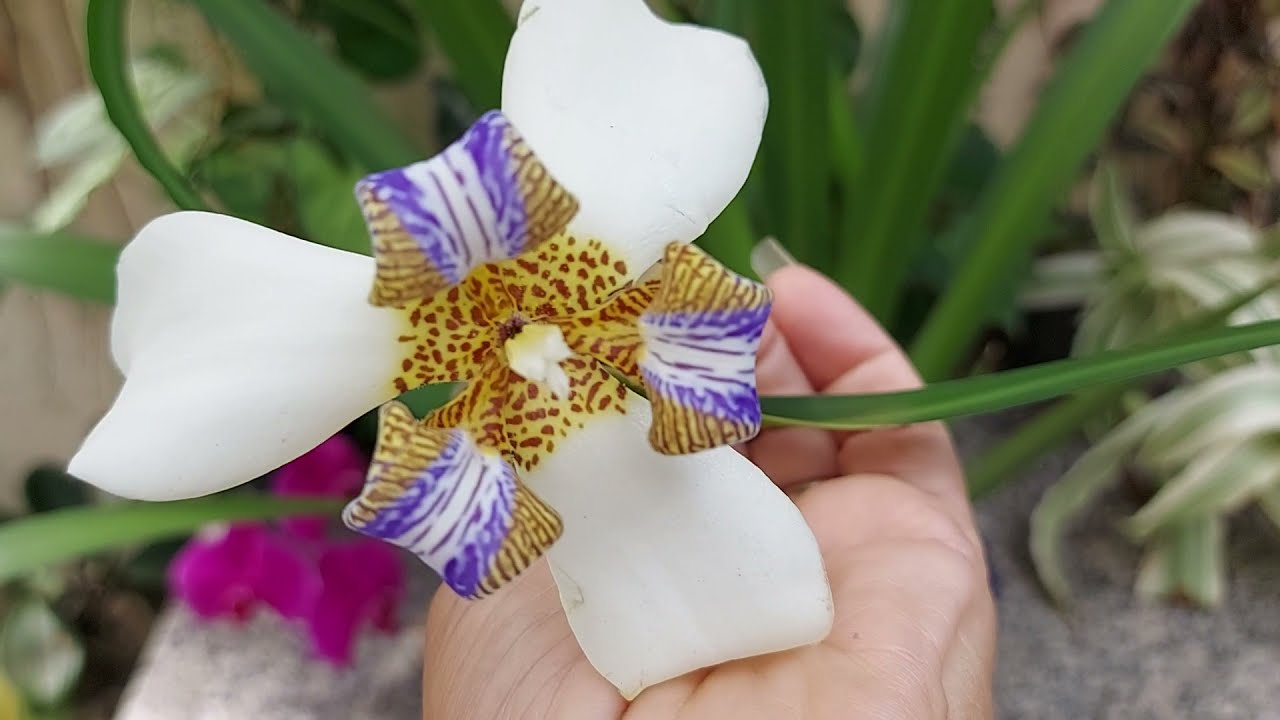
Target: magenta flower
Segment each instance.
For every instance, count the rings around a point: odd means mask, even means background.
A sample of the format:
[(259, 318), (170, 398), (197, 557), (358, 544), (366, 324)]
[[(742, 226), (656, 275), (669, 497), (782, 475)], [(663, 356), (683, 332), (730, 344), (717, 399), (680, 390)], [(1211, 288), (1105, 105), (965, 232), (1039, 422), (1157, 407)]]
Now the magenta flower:
[(196, 536), (181, 549), (169, 566), (169, 578), (172, 593), (181, 599), (200, 616), (206, 618), (228, 617), (240, 621), (250, 619), (260, 605), (266, 605), (286, 619), (302, 619), (312, 611), (322, 587), (320, 577), (311, 558), (266, 526), (257, 524), (237, 524), (212, 537)]
[(319, 656), (338, 665), (350, 665), (355, 639), (365, 624), (383, 632), (393, 632), (397, 626), (396, 611), (402, 598), (404, 587), (404, 572), (399, 553), (387, 544), (372, 540), (360, 539), (351, 542), (330, 546), (319, 559), (319, 571), (323, 581), (323, 588), (309, 617), (309, 629), (314, 649)]
[[(270, 491), (279, 496), (314, 496), (347, 499), (355, 496), (364, 483), (368, 460), (351, 439), (343, 435), (335, 435), (312, 450), (287, 464), (273, 474)], [(280, 524), (286, 531), (308, 539), (319, 540), (324, 536), (329, 520), (322, 516), (307, 516), (284, 519)]]
[[(169, 567), (170, 592), (203, 618), (228, 618), (243, 622), (265, 605), (287, 620), (296, 621), (307, 631), (315, 655), (336, 665), (350, 665), (357, 636), (366, 627), (387, 633), (396, 629), (396, 612), (403, 595), (405, 580), (399, 553), (389, 545), (367, 538), (354, 539), (325, 515), (283, 519), (277, 527), (256, 523), (234, 524), (223, 531), (195, 536), (179, 552)], [(344, 436), (336, 436), (276, 472), (271, 480), (271, 491), (277, 495), (352, 498), (363, 484), (366, 461), (354, 443)]]

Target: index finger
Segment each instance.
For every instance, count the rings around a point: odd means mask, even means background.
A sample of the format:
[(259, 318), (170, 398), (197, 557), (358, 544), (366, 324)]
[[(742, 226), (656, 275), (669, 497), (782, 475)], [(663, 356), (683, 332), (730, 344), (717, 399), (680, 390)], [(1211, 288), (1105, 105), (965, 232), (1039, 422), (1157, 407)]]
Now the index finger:
[[(771, 318), (812, 386), (821, 394), (853, 394), (889, 392), (920, 387), (923, 383), (906, 355), (880, 324), (843, 289), (811, 268), (792, 264), (770, 274), (766, 281), (775, 296)], [(844, 434), (840, 440), (839, 459), (840, 471), (847, 474), (873, 473), (894, 476), (940, 498), (956, 518), (970, 525), (972, 520), (960, 466), (946, 428), (942, 423), (930, 423)]]

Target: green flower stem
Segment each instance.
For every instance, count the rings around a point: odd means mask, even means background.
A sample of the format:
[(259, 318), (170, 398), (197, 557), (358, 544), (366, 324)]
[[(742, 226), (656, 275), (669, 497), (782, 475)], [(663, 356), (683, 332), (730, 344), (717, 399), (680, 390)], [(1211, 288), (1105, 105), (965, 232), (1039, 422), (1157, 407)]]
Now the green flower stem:
[(760, 399), (766, 422), (771, 424), (822, 427), (834, 429), (861, 429), (879, 426), (907, 424), (991, 412), (1071, 394), (1092, 386), (1110, 384), (1171, 369), (1204, 359), (1280, 343), (1280, 319), (1247, 325), (1199, 332), (1131, 349), (1100, 353), (1089, 358), (1064, 360), (1009, 371), (933, 384), (918, 390), (863, 395), (768, 397)]
[(52, 564), (103, 551), (181, 536), (210, 523), (271, 519), (294, 515), (314, 514), (337, 515), (343, 503), (327, 499), (281, 499), (255, 493), (236, 493), (227, 495), (164, 503), (128, 503), (103, 506), (80, 507), (29, 516), (0, 524), (0, 582), (26, 574)]
[(86, 9), (86, 32), (88, 61), (93, 80), (100, 92), (108, 117), (128, 143), (142, 167), (152, 175), (178, 207), (189, 210), (202, 210), (207, 208), (199, 194), (179, 169), (171, 163), (151, 132), (140, 109), (135, 89), (128, 74), (127, 41), (127, 0), (89, 0)]

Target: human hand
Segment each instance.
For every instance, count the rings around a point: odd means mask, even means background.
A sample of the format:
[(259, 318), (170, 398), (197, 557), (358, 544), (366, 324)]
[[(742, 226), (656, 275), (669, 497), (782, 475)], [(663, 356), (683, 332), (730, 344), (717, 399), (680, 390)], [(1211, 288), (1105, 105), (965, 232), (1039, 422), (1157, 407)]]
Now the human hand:
[[(629, 704), (590, 666), (571, 633), (546, 562), (542, 560), (493, 597), (475, 603), (441, 591), (432, 603), (427, 623), (424, 717), (436, 720), (459, 718), (551, 718), (567, 720), (878, 718), (970, 720), (992, 716), (991, 684), (995, 650), (995, 616), (981, 546), (966, 496), (961, 469), (945, 428), (939, 422), (857, 433), (837, 433), (801, 428), (767, 429), (741, 450), (792, 496), (818, 539), (833, 593), (835, 620), (830, 636), (815, 646), (725, 663), (651, 687)], [(921, 382), (901, 350), (849, 296), (815, 271), (793, 265), (767, 278), (776, 300), (756, 368), (762, 394), (844, 394), (894, 391), (918, 386)]]

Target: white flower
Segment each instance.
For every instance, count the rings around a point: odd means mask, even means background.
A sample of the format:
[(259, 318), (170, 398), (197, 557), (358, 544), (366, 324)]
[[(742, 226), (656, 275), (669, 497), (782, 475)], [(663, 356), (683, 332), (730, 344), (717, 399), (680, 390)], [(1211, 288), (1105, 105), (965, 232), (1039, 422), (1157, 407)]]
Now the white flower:
[[(465, 596), (491, 591), (546, 550), (571, 625), (589, 660), (626, 696), (699, 667), (816, 642), (831, 629), (831, 599), (816, 542), (795, 506), (752, 464), (725, 445), (754, 435), (760, 420), (754, 385), (754, 355), (769, 295), (688, 246), (741, 189), (758, 145), (768, 101), (761, 74), (745, 42), (716, 31), (662, 22), (639, 0), (527, 0), (507, 56), (502, 113), (490, 113), (434, 160), (369, 176), (356, 189), (374, 237), (375, 260), (320, 247), (233, 218), (183, 212), (153, 221), (123, 252), (113, 334), (113, 355), (127, 378), (118, 400), (72, 461), (71, 472), (116, 494), (151, 499), (191, 497), (240, 484), (305, 452), (365, 411), (425, 382), (466, 381), (463, 393), (420, 423), (396, 402), (385, 406), (369, 484), (344, 517), (355, 528), (411, 548)], [(647, 389), (653, 404), (629, 390), (604, 367)], [(660, 280), (636, 278), (661, 258)]]

